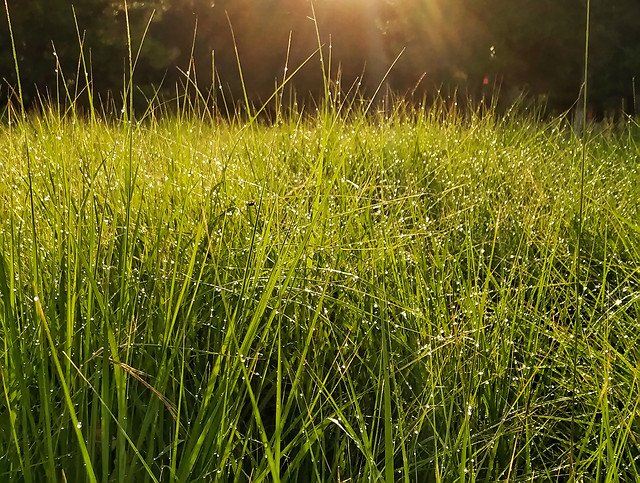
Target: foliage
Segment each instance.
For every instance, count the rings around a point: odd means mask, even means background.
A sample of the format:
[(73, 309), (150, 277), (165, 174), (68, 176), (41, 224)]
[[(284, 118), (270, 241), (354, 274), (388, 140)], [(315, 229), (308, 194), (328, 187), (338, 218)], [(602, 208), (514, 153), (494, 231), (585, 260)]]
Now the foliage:
[[(362, 94), (373, 94), (396, 55), (405, 51), (385, 83), (392, 91), (413, 94), (419, 103), (424, 95), (434, 101), (438, 91), (478, 99), (499, 91), (507, 107), (522, 93), (544, 100), (554, 112), (570, 108), (578, 96), (583, 73), (584, 1), (554, 2), (550, 0), (515, 2), (504, 0), (465, 1), (461, 0), (317, 0), (313, 9), (310, 0), (226, 0), (213, 2), (202, 0), (156, 0), (128, 3), (131, 40), (135, 55), (146, 30), (135, 73), (136, 84), (149, 99), (158, 93), (167, 99), (174, 97), (176, 86), (197, 82), (202, 93), (213, 89), (232, 98), (241, 98), (244, 86), (254, 102), (264, 101), (273, 91), (274, 83), (282, 79), (285, 66), (297, 66), (317, 49), (316, 25), (308, 17), (314, 17), (325, 49), (330, 47), (333, 72), (341, 71), (342, 84), (346, 90), (359, 81)], [(94, 91), (106, 99), (121, 91), (128, 72), (127, 32), (124, 2), (107, 0), (49, 2), (33, 0), (26, 3), (9, 0), (26, 102), (32, 106), (38, 92), (54, 100), (65, 83), (75, 98), (86, 87), (77, 63), (80, 44), (86, 54)], [(637, 21), (640, 5), (634, 0), (593, 1), (592, 51), (592, 101), (598, 117), (624, 109), (633, 113), (633, 79), (640, 74), (640, 55), (636, 55), (640, 29)], [(324, 92), (322, 76), (312, 63), (300, 71), (292, 84), (301, 100), (311, 94), (316, 102)], [(7, 81), (2, 87), (5, 98), (16, 84), (10, 48), (0, 51), (0, 69)], [(9, 45), (7, 22), (0, 33), (3, 45)], [(240, 80), (235, 51), (237, 45), (244, 74)], [(57, 59), (53, 57), (52, 41), (56, 45)], [(65, 76), (55, 70), (59, 61)], [(235, 33), (235, 45), (231, 34), (230, 23)], [(77, 30), (71, 6), (77, 17)]]
[[(275, 120), (226, 119), (187, 106), (173, 115), (162, 115), (162, 105), (152, 106), (141, 121), (78, 117), (53, 108), (4, 125), (0, 134), (0, 449), (1, 480), (216, 481), (367, 481), (565, 480), (572, 475), (601, 481), (638, 480), (638, 311), (640, 304), (638, 125), (604, 131), (589, 142), (582, 266), (581, 330), (574, 339), (578, 157), (582, 145), (560, 119), (547, 124), (526, 112), (499, 118), (491, 111), (464, 112), (443, 103), (431, 109), (399, 103), (387, 114), (364, 111), (355, 98), (320, 106), (317, 116), (282, 110)], [(580, 355), (574, 367), (574, 346)]]

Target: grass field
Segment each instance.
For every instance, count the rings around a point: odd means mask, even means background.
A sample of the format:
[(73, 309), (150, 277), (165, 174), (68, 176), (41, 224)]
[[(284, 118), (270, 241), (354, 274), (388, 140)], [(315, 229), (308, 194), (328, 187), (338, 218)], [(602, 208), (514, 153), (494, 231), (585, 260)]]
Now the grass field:
[[(632, 120), (621, 130), (608, 129), (587, 138), (584, 179), (581, 175), (583, 144), (562, 119), (543, 121), (525, 113), (471, 115), (442, 105), (430, 109), (401, 107), (385, 115), (324, 108), (315, 115), (282, 115), (273, 122), (240, 122), (180, 113), (133, 123), (47, 111), (0, 126), (0, 481), (408, 481), (638, 481), (640, 467), (640, 128)], [(584, 189), (584, 217), (580, 224), (580, 187)]]

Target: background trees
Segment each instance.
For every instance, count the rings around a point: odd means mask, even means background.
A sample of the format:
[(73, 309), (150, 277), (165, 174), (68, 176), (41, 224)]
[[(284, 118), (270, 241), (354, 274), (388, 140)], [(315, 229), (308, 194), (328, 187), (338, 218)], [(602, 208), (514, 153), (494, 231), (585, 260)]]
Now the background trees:
[[(498, 89), (507, 103), (520, 93), (546, 99), (551, 109), (566, 109), (576, 100), (582, 80), (585, 0), (524, 0), (516, 2), (503, 0), (315, 0), (314, 6), (327, 66), (330, 50), (334, 75), (340, 70), (344, 87), (359, 79), (362, 90), (372, 93), (399, 52), (406, 49), (388, 79), (388, 86), (399, 92), (430, 96), (440, 88), (446, 93), (457, 90), (469, 96), (481, 96), (489, 88)], [(255, 102), (268, 97), (283, 74), (288, 55), (290, 69), (300, 65), (318, 46), (310, 0), (151, 0), (129, 2), (132, 43), (135, 51), (150, 20), (136, 69), (135, 82), (148, 96), (158, 89), (165, 95), (174, 95), (176, 82), (185, 82), (187, 71), (204, 91), (218, 84), (236, 99), (242, 92), (229, 20), (233, 27), (249, 95)], [(64, 73), (66, 86), (75, 94), (82, 95), (84, 68), (77, 63), (82, 44), (92, 88), (102, 96), (120, 92), (128, 70), (125, 10), (120, 0), (60, 0), (53, 5), (45, 0), (8, 0), (26, 102), (31, 105), (39, 94), (53, 97), (61, 88), (60, 68)], [(640, 72), (640, 4), (635, 0), (592, 0), (591, 74), (592, 98), (596, 110), (634, 109), (633, 80)], [(320, 94), (323, 83), (318, 55), (297, 74), (292, 85), (300, 97)], [(16, 85), (6, 17), (0, 31), (0, 74), (3, 79), (0, 93), (6, 97)], [(219, 78), (214, 80), (213, 66)]]

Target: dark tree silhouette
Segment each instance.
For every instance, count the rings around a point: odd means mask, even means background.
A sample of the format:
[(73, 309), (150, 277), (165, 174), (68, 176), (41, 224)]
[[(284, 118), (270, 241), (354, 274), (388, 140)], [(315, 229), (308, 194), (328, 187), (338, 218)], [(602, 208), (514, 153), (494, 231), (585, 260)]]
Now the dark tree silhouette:
[[(333, 80), (341, 79), (341, 92), (361, 81), (360, 92), (371, 96), (398, 52), (405, 51), (387, 79), (387, 86), (403, 94), (416, 91), (416, 99), (439, 89), (477, 98), (496, 88), (507, 103), (523, 92), (535, 98), (544, 98), (553, 111), (569, 108), (577, 98), (582, 81), (585, 25), (585, 0), (521, 0), (316, 0), (314, 4), (326, 74), (330, 67)], [(282, 81), (287, 60), (290, 73), (319, 47), (310, 0), (151, 0), (130, 2), (128, 13), (133, 54), (137, 59), (134, 80), (139, 101), (158, 92), (164, 97), (175, 96), (177, 86), (196, 85), (206, 94), (222, 85), (226, 97), (239, 101), (244, 97), (234, 49), (238, 48), (244, 83), (251, 102), (262, 103)], [(63, 101), (66, 90), (81, 103), (86, 102), (85, 68), (91, 89), (103, 100), (110, 94), (118, 103), (129, 74), (125, 4), (120, 0), (60, 0), (54, 3), (43, 0), (8, 0), (26, 105), (34, 105), (39, 95)], [(593, 11), (590, 65), (591, 97), (596, 112), (634, 110), (634, 79), (640, 78), (640, 5), (636, 0), (592, 0)], [(323, 95), (323, 79), (319, 54), (297, 73), (286, 93), (295, 91), (299, 99), (311, 94), (316, 100)], [(5, 98), (17, 84), (6, 17), (0, 29), (0, 94)], [(85, 66), (80, 61), (80, 44), (84, 53)], [(229, 22), (236, 36), (234, 45)], [(640, 89), (640, 81), (636, 81), (636, 95)]]

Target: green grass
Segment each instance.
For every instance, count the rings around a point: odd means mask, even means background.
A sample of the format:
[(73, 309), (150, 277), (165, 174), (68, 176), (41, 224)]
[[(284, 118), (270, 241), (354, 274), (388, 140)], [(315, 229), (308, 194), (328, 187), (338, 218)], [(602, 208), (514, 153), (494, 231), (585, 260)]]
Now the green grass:
[(185, 112), (132, 122), (46, 110), (0, 126), (0, 480), (5, 481), (523, 481), (567, 481), (572, 469), (585, 481), (636, 481), (640, 476), (640, 318), (640, 149), (637, 123), (592, 136), (587, 145), (583, 234), (579, 258), (582, 288), (580, 331), (574, 338), (576, 257), (582, 145), (560, 119), (547, 122), (525, 115), (466, 114), (442, 105), (429, 109), (401, 106), (384, 116), (346, 103), (321, 108), (317, 115), (280, 114), (275, 123), (230, 121)]

